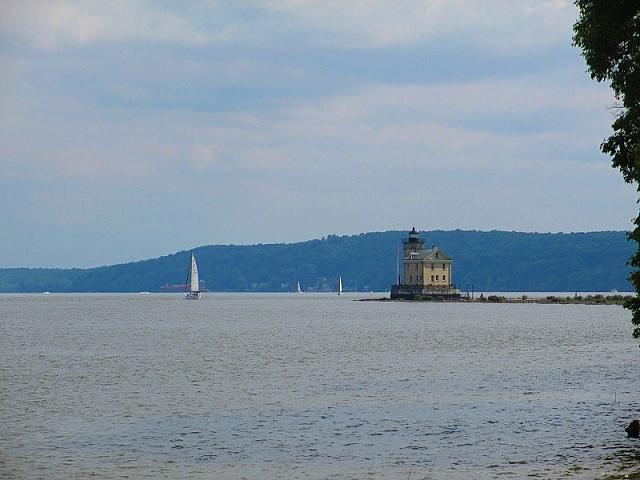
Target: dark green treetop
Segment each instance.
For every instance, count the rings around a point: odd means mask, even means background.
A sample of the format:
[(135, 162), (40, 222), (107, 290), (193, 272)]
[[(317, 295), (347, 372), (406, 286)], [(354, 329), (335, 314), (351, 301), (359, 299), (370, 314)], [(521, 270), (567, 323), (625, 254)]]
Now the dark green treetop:
[[(612, 165), (620, 170), (626, 183), (635, 183), (640, 192), (640, 0), (576, 0), (575, 3), (579, 10), (579, 19), (574, 25), (574, 44), (580, 47), (592, 78), (600, 82), (609, 81), (618, 103), (615, 107), (617, 111), (616, 117), (612, 125), (613, 134), (601, 144), (601, 150), (612, 157)], [(630, 279), (637, 293), (636, 297), (625, 305), (632, 311), (632, 321), (635, 326), (633, 334), (635, 338), (640, 338), (640, 247), (640, 214), (634, 221), (635, 229), (627, 235), (639, 245), (629, 263), (635, 269), (631, 274)]]

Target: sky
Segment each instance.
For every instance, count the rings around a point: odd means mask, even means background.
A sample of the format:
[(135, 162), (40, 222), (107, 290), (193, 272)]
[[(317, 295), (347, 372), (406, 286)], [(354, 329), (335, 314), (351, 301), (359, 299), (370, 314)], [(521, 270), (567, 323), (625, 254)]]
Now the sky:
[(591, 81), (579, 51), (570, 44), (577, 11), (571, 2), (559, 0), (402, 0), (297, 0), (232, 2), (0, 0), (0, 267), (88, 267), (150, 258), (202, 245), (292, 242), (327, 236), (410, 228), (558, 232), (629, 229), (637, 212), (635, 186), (626, 184), (598, 147), (611, 132), (615, 100), (607, 85)]

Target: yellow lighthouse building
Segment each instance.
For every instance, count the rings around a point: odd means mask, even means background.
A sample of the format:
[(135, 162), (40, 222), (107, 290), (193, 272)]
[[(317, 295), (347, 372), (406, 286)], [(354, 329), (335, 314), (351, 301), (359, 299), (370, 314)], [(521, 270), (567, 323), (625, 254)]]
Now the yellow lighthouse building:
[(414, 227), (409, 233), (408, 238), (403, 241), (402, 273), (398, 279), (400, 283), (391, 287), (391, 298), (406, 299), (445, 300), (460, 300), (460, 291), (453, 286), (452, 269), (453, 263), (451, 257), (443, 250), (435, 245), (428, 249), (424, 249), (424, 242)]

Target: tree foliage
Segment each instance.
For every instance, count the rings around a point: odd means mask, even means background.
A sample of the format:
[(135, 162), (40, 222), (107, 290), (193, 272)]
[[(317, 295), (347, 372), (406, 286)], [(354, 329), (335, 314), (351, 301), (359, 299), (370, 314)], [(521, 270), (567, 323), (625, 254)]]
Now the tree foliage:
[[(600, 82), (609, 81), (618, 102), (616, 117), (612, 125), (613, 134), (602, 143), (601, 150), (612, 157), (612, 165), (620, 170), (626, 183), (635, 183), (640, 192), (640, 2), (636, 0), (575, 0), (579, 11), (579, 19), (574, 25), (574, 43), (581, 49), (592, 78)], [(626, 305), (632, 312), (632, 321), (635, 326), (633, 334), (635, 338), (640, 338), (640, 256), (640, 215), (634, 220), (635, 228), (628, 234), (629, 238), (637, 243), (637, 250), (628, 263), (635, 269), (629, 277), (638, 295)]]

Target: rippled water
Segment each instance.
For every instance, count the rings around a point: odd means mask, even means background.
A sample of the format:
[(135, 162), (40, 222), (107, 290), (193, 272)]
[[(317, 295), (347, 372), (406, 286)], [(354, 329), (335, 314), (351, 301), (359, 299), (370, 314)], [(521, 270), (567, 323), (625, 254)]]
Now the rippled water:
[(83, 478), (87, 477), (261, 479), (277, 478), (342, 479), (500, 478), (583, 476), (592, 478), (617, 468), (616, 454), (640, 448), (638, 442), (626, 438), (623, 427), (638, 414), (638, 347), (630, 337), (630, 313), (617, 306), (398, 303), (354, 302), (351, 296), (320, 295), (207, 295), (198, 302), (171, 295), (0, 295), (0, 476), (7, 478)]

